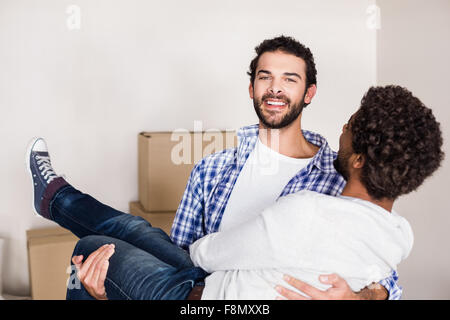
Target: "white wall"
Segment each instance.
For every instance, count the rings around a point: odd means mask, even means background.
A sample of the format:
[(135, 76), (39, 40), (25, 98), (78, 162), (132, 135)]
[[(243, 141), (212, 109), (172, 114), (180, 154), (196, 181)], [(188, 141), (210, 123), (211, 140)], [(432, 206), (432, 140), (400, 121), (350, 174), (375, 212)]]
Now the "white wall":
[[(305, 128), (320, 131), (336, 149), (338, 136), (342, 125), (356, 109), (364, 92), (375, 82), (375, 31), (366, 28), (366, 9), (371, 2), (361, 0), (333, 1), (266, 0), (230, 1), (192, 0), (188, 1), (86, 0), (0, 0), (0, 132), (2, 151), (0, 161), (0, 238), (5, 238), (4, 292), (26, 295), (29, 291), (25, 230), (53, 224), (33, 216), (31, 209), (31, 187), (24, 167), (24, 152), (30, 138), (38, 134), (47, 138), (55, 169), (60, 173), (64, 173), (75, 186), (117, 209), (127, 211), (129, 201), (137, 199), (137, 134), (141, 131), (171, 130), (177, 128), (193, 129), (194, 120), (202, 120), (204, 128), (230, 129), (257, 122), (247, 90), (249, 82), (246, 72), (256, 45), (264, 39), (281, 34), (291, 35), (310, 47), (315, 55), (318, 69), (318, 94), (305, 112), (303, 122)], [(66, 8), (73, 3), (81, 8), (81, 30), (68, 30)]]
[(448, 231), (450, 224), (449, 178), (450, 174), (450, 113), (449, 82), (448, 77), (450, 73), (450, 2), (446, 0), (432, 0), (428, 1), (416, 0), (378, 0), (377, 3), (381, 10), (381, 27), (377, 39), (377, 76), (379, 85), (397, 84), (407, 87), (428, 106), (432, 108), (436, 117), (440, 122), (443, 133), (446, 158), (440, 170), (417, 191), (398, 200), (395, 208), (410, 221), (415, 235), (415, 243), (410, 257), (399, 266), (400, 282), (404, 288), (404, 299), (450, 299), (450, 278), (448, 274), (450, 267), (450, 251), (447, 246), (450, 242), (450, 235)]

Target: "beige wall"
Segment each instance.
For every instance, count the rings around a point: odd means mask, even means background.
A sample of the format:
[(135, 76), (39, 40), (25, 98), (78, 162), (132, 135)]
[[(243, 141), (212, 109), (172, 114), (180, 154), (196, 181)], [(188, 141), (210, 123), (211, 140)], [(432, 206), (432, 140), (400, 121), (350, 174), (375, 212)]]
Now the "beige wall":
[[(137, 200), (137, 135), (140, 131), (172, 130), (178, 128), (193, 129), (194, 120), (202, 120), (204, 128), (231, 129), (258, 122), (248, 95), (248, 79), (246, 72), (255, 46), (264, 39), (284, 33), (300, 40), (312, 48), (317, 60), (319, 88), (317, 95), (304, 114), (304, 127), (321, 132), (336, 149), (341, 127), (357, 107), (363, 93), (375, 80), (375, 32), (366, 27), (366, 10), (371, 1), (357, 0), (335, 1), (262, 0), (228, 1), (194, 0), (187, 1), (101, 0), (0, 0), (0, 133), (2, 149), (0, 160), (0, 238), (5, 238), (4, 290), (9, 293), (26, 295), (29, 291), (25, 236), (26, 229), (50, 226), (51, 222), (34, 217), (31, 211), (31, 188), (24, 166), (24, 153), (27, 143), (32, 136), (41, 135), (47, 138), (55, 169), (65, 174), (75, 186), (113, 207), (127, 211), (129, 201)], [(77, 4), (81, 10), (81, 29), (70, 31), (67, 27), (67, 6)]]
[(441, 169), (416, 192), (400, 199), (395, 208), (410, 221), (415, 235), (415, 244), (410, 257), (399, 266), (400, 282), (404, 288), (404, 299), (450, 299), (450, 251), (447, 246), (450, 242), (450, 206), (449, 189), (450, 167), (450, 97), (449, 92), (450, 58), (450, 1), (446, 0), (378, 0), (377, 3), (381, 10), (381, 26), (377, 38), (377, 83), (381, 85), (392, 84), (399, 84), (408, 88), (428, 106), (432, 108), (435, 115), (441, 123), (444, 139), (444, 146), (447, 156)]

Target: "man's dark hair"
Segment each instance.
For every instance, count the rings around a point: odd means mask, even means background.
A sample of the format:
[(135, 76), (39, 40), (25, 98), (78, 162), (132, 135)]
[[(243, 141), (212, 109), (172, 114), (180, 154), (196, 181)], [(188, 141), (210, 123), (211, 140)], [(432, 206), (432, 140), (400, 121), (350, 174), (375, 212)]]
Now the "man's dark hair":
[(250, 76), (250, 80), (253, 85), (256, 75), (256, 70), (260, 56), (266, 52), (270, 52), (281, 51), (285, 53), (291, 54), (300, 58), (304, 60), (306, 64), (306, 88), (313, 84), (317, 84), (316, 77), (317, 73), (313, 56), (309, 48), (306, 47), (293, 38), (282, 35), (278, 37), (271, 39), (267, 39), (257, 46), (255, 49), (257, 56), (251, 61), (249, 69), (251, 69), (246, 73)]
[(355, 153), (364, 155), (365, 161), (361, 173), (361, 180), (370, 195), (375, 199), (385, 198), (394, 200), (402, 194), (406, 194), (417, 189), (427, 177), (431, 175), (440, 165), (444, 157), (444, 153), (441, 149), (443, 142), (440, 125), (436, 120), (431, 110), (427, 107), (407, 89), (397, 86), (390, 85), (385, 87), (372, 87), (364, 96), (361, 102), (361, 106), (351, 121), (350, 128), (353, 136), (352, 141), (352, 146)]

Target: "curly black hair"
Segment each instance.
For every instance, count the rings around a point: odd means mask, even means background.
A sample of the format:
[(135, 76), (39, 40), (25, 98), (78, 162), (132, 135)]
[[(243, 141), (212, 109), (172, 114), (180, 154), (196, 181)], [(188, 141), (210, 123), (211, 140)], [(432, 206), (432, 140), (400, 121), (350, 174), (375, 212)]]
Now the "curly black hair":
[(257, 56), (251, 61), (249, 69), (250, 70), (246, 73), (250, 76), (250, 80), (253, 85), (256, 75), (256, 71), (259, 59), (262, 54), (266, 52), (270, 52), (281, 51), (285, 53), (291, 54), (300, 58), (304, 60), (306, 64), (306, 88), (313, 84), (317, 84), (317, 78), (316, 80), (317, 73), (314, 58), (309, 48), (306, 47), (295, 39), (291, 37), (281, 35), (272, 39), (267, 39), (257, 46), (255, 49)]
[(439, 122), (437, 122), (431, 110), (427, 107), (407, 89), (399, 86), (390, 85), (383, 87), (371, 87), (362, 99), (361, 106), (352, 119), (350, 127), (352, 135), (352, 143), (353, 151), (364, 156), (365, 160), (361, 173), (361, 180), (367, 190), (369, 195), (378, 200), (385, 198), (394, 200), (401, 195), (406, 194), (417, 189), (427, 177), (431, 175), (440, 165), (444, 157), (442, 149), (443, 140)]

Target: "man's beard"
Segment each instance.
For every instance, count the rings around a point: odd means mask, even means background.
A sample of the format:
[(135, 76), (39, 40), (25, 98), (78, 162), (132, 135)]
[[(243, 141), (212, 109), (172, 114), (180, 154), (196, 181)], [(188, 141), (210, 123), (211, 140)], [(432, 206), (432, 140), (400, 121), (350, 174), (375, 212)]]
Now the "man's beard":
[(334, 167), (338, 173), (342, 175), (347, 182), (349, 177), (348, 163), (351, 156), (351, 153), (345, 152), (340, 150), (339, 149), (337, 158), (335, 159), (333, 163)]
[[(267, 94), (263, 95), (261, 99), (253, 99), (254, 108), (259, 119), (266, 128), (273, 129), (280, 129), (290, 125), (294, 121), (296, 120), (301, 113), (304, 107), (304, 96), (299, 103), (291, 105), (291, 100), (283, 96), (276, 96)], [(267, 120), (263, 114), (262, 107), (265, 100), (270, 98), (275, 99), (281, 99), (287, 104), (288, 112), (284, 115), (282, 119), (278, 121), (274, 121), (271, 123)]]

